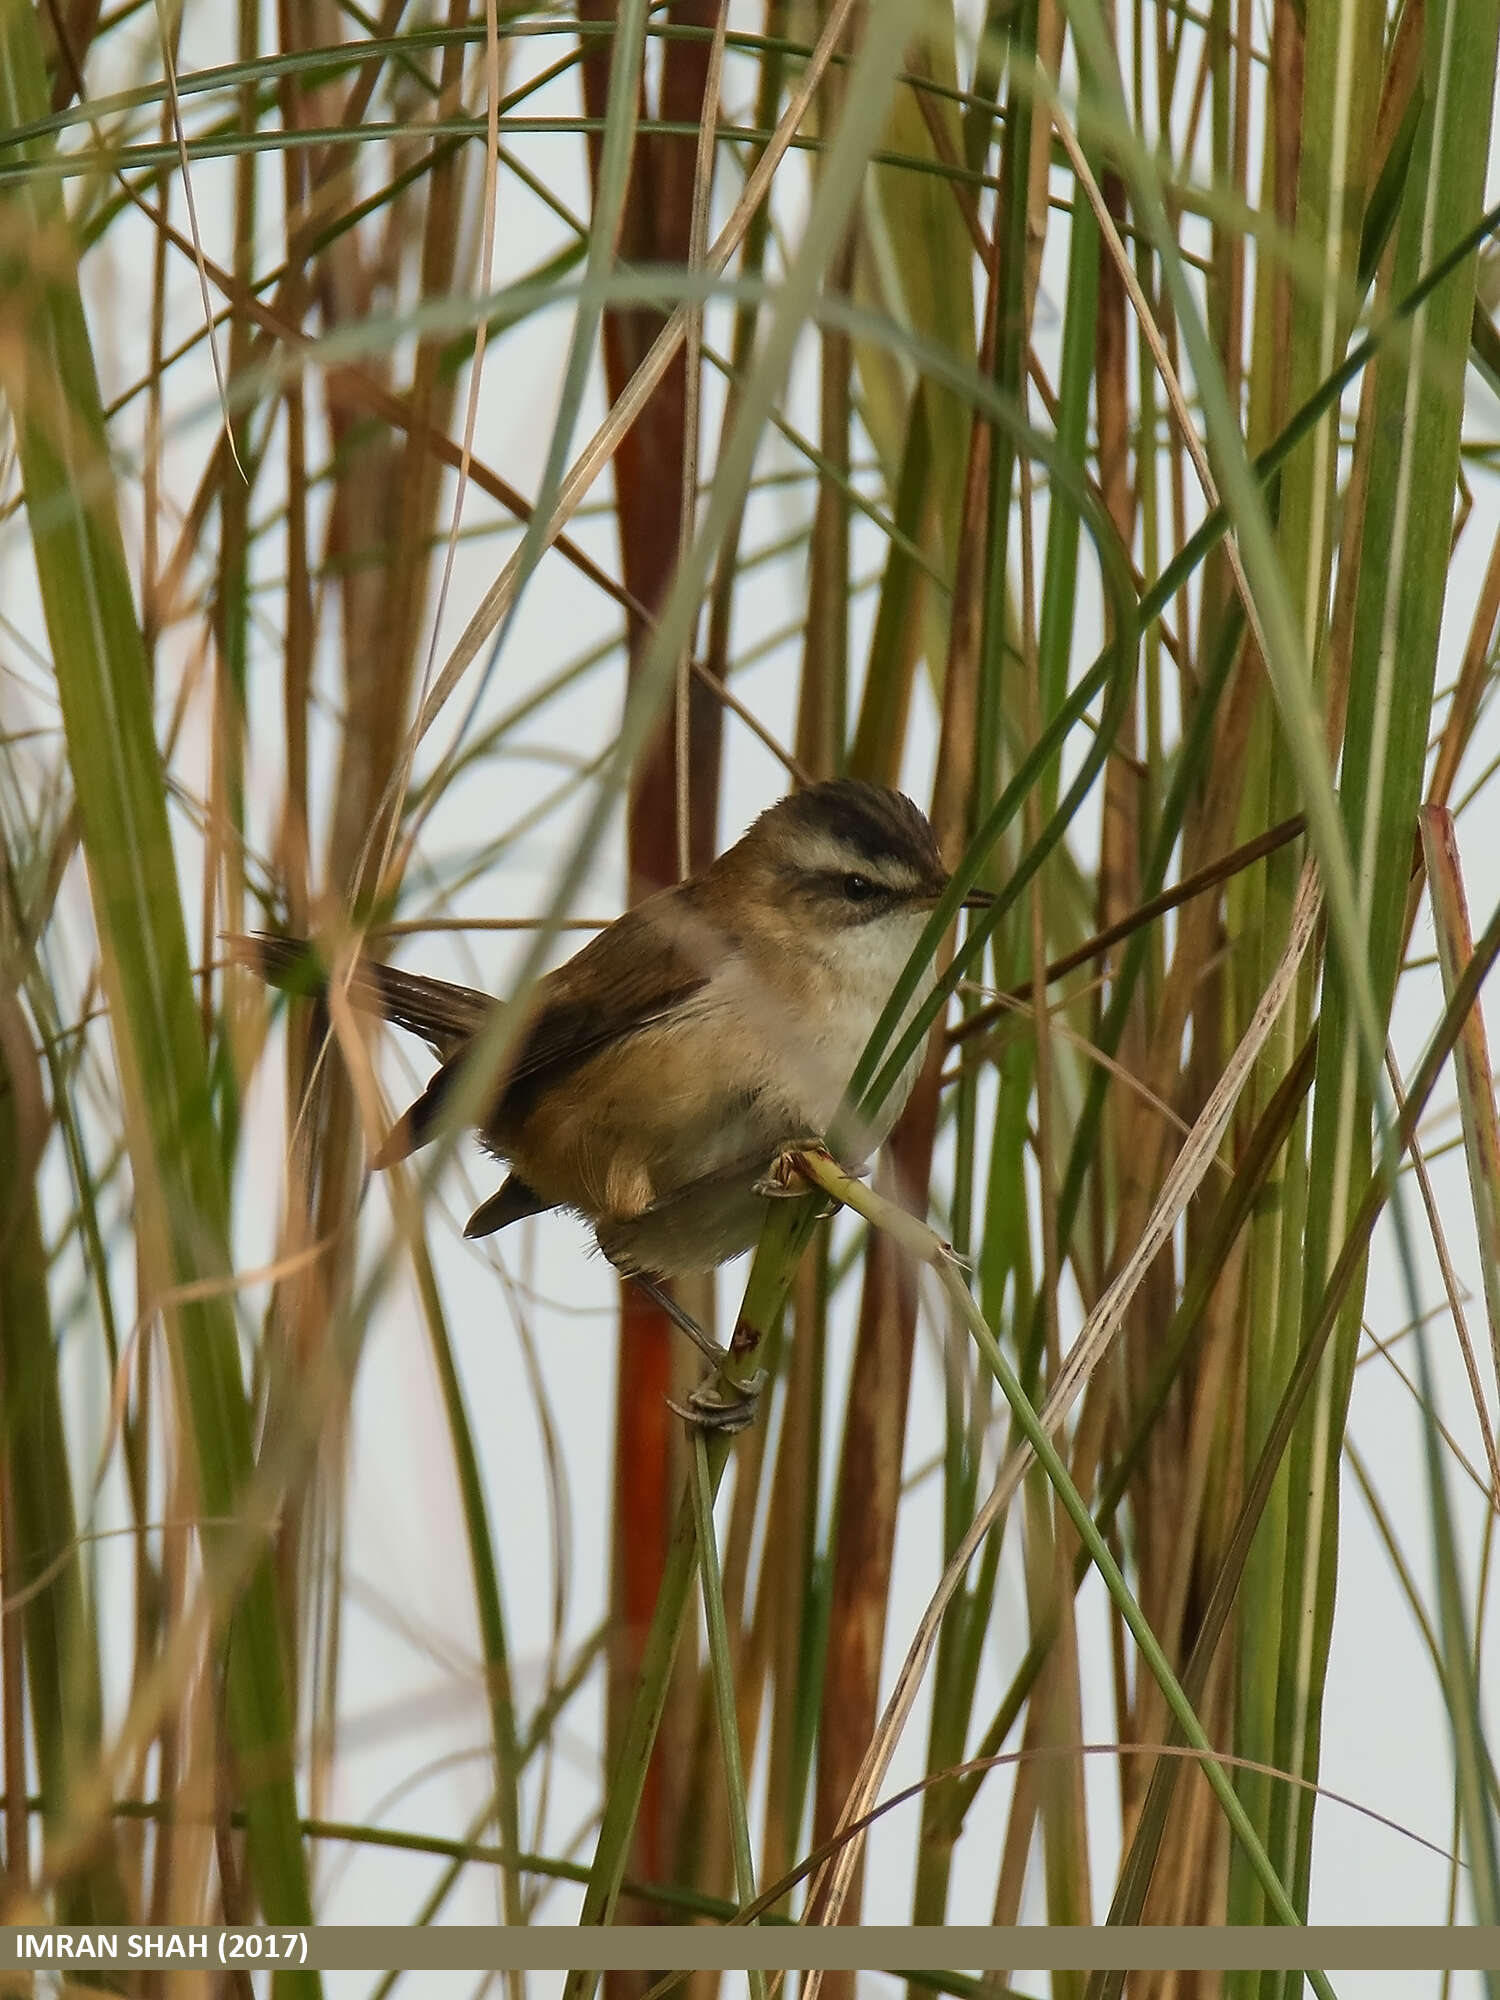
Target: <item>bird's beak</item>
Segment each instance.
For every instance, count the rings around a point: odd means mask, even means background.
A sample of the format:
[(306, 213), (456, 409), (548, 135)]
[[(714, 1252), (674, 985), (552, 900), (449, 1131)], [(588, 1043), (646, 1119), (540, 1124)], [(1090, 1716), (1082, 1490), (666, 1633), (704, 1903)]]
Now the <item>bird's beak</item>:
[[(965, 896), (960, 906), (961, 908), (979, 910), (991, 907), (996, 898), (989, 892), (974, 888)], [(940, 899), (941, 891), (925, 897), (921, 900), (927, 907), (934, 907)]]

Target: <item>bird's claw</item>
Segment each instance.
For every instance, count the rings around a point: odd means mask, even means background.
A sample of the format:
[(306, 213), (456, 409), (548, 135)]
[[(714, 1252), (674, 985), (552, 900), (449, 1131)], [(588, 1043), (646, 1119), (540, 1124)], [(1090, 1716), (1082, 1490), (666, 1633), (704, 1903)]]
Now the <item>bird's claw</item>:
[[(753, 1184), (753, 1192), (759, 1196), (773, 1199), (800, 1198), (817, 1191), (801, 1170), (801, 1158), (808, 1154), (821, 1154), (830, 1157), (825, 1141), (820, 1138), (810, 1138), (781, 1148), (771, 1162), (765, 1174)], [(869, 1170), (868, 1159), (847, 1165), (838, 1163), (842, 1172), (852, 1179), (862, 1178)], [(822, 1201), (819, 1212), (823, 1217), (834, 1213), (839, 1204), (829, 1195)]]
[(669, 1397), (665, 1399), (669, 1408), (691, 1428), (719, 1434), (733, 1434), (753, 1424), (767, 1379), (766, 1371), (760, 1368), (746, 1383), (730, 1385), (720, 1373), (712, 1373), (689, 1394), (684, 1405)]
[(825, 1150), (822, 1139), (812, 1138), (783, 1146), (775, 1155), (764, 1174), (752, 1186), (756, 1195), (771, 1199), (800, 1197), (809, 1192), (809, 1184), (800, 1171), (799, 1160), (806, 1153)]
[[(806, 1155), (815, 1154), (830, 1158), (825, 1140), (818, 1138), (809, 1138), (783, 1146), (778, 1150), (765, 1173), (753, 1185), (754, 1194), (768, 1198), (799, 1198), (815, 1190), (801, 1169), (801, 1160)], [(857, 1166), (840, 1168), (856, 1179), (867, 1170), (868, 1162), (860, 1162)], [(837, 1205), (830, 1200), (825, 1213)]]

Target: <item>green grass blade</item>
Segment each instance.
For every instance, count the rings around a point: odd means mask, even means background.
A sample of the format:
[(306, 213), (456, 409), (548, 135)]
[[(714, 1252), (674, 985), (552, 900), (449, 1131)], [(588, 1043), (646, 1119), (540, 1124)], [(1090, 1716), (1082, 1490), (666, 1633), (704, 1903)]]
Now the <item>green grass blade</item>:
[[(46, 176), (11, 181), (0, 201), (0, 289), (24, 310), (22, 339), (8, 341), (0, 368), (15, 421), (30, 526), (87, 860), (115, 1046), (125, 1087), (127, 1124), (143, 1253), (158, 1289), (227, 1273), (227, 1190), (197, 1020), (144, 652), (131, 596), (93, 359), (58, 185)], [(311, 1912), (292, 1772), (290, 1721), (271, 1571), (265, 1560), (257, 1566), (234, 1617), (227, 1661), (228, 1726), (246, 1785), (250, 1857), (262, 1909), (270, 1922), (306, 1923)], [(177, 1377), (191, 1427), (201, 1506), (210, 1518), (232, 1517), (252, 1463), (251, 1431), (233, 1311), (224, 1295), (186, 1300), (168, 1312)], [(36, 18), (24, 0), (0, 0), (0, 125), (12, 130), (45, 114), (48, 99)], [(287, 1995), (320, 1991), (315, 1972), (284, 1972), (276, 1982)], [(213, 1562), (213, 1536), (204, 1534), (205, 1559)]]
[[(1424, 768), (1450, 544), (1475, 268), (1471, 257), (1453, 271), (1414, 316), (1407, 350), (1382, 354), (1375, 390), (1374, 436), (1398, 440), (1371, 465), (1355, 613), (1340, 800), (1355, 861), (1369, 979), (1379, 1022), (1389, 1016), (1397, 976), (1417, 811)], [(1451, 0), (1426, 17), (1428, 92), (1398, 226), (1393, 284), (1398, 294), (1409, 290), (1442, 249), (1467, 231), (1482, 202), (1500, 11), (1492, 0)], [(1292, 1462), (1292, 1490), (1310, 1497), (1288, 1527), (1287, 1572), (1291, 1599), (1304, 1608), (1283, 1648), (1276, 1762), (1305, 1776), (1316, 1775), (1322, 1693), (1332, 1621), (1337, 1535), (1338, 1458), (1360, 1320), (1361, 1282), (1346, 1308), (1311, 1424), (1298, 1434)], [(1303, 1319), (1313, 1311), (1369, 1159), (1372, 1095), (1364, 1071), (1365, 1022), (1351, 1020), (1346, 993), (1338, 988), (1325, 1001), (1309, 1171), (1327, 1197), (1309, 1205), (1303, 1252)], [(1284, 1802), (1285, 1843), (1272, 1851), (1305, 1882), (1310, 1854), (1312, 1809), (1301, 1800)]]
[[(0, 1381), (4, 1503), (10, 1508), (3, 1589), (14, 1605), (4, 1615), (22, 1619), (33, 1735), (46, 1833), (65, 1823), (71, 1786), (101, 1752), (101, 1676), (94, 1621), (85, 1595), (47, 1282), (47, 1265), (33, 1180), (45, 1136), (45, 1108), (29, 1027), (14, 989), (0, 985)], [(106, 1840), (83, 1867), (60, 1882), (55, 1903), (58, 1922), (70, 1924), (124, 1924), (129, 1915), (111, 1841)]]

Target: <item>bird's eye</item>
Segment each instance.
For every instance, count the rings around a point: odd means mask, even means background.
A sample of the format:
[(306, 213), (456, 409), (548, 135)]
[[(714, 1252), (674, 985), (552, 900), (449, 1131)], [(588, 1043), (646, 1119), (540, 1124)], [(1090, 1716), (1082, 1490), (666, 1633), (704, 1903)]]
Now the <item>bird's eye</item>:
[(862, 902), (877, 894), (876, 886), (869, 878), (857, 873), (850, 873), (843, 878), (843, 892), (846, 899), (851, 902)]

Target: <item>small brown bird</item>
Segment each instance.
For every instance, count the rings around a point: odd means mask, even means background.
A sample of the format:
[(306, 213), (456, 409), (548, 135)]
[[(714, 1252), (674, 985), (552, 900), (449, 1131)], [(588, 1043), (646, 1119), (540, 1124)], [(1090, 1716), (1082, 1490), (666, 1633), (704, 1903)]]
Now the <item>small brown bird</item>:
[[(539, 980), (501, 1077), (477, 1127), (483, 1145), (512, 1168), (503, 1186), (471, 1215), (465, 1234), (477, 1238), (544, 1209), (570, 1208), (592, 1224), (601, 1251), (622, 1272), (649, 1280), (708, 1270), (754, 1246), (766, 1213), (768, 1171), (782, 1151), (825, 1134), (858, 1059), (948, 879), (929, 821), (901, 792), (838, 779), (795, 792), (769, 809), (700, 876), (659, 892), (611, 924), (564, 965)], [(354, 972), (348, 998), (427, 1040), (442, 1065), (383, 1142), (375, 1166), (402, 1159), (430, 1138), (467, 1052), (500, 1003), (470, 988), (367, 961)], [(265, 934), (232, 941), (236, 954), (275, 984), (310, 991), (311, 946)], [(864, 1138), (869, 1152), (885, 1138), (908, 1096), (920, 1059), (912, 1059)], [(931, 989), (928, 973), (911, 1008)]]

